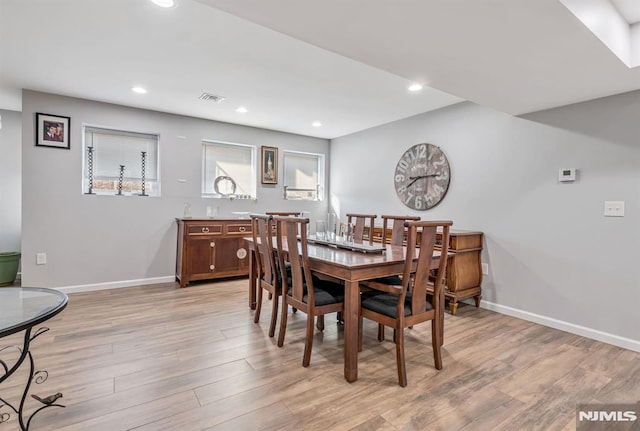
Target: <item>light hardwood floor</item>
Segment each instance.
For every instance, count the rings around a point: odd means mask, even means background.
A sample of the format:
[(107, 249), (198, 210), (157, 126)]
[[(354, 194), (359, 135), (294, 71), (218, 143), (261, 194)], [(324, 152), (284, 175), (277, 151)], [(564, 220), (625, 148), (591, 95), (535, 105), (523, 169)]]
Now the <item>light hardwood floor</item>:
[[(343, 378), (342, 333), (333, 316), (327, 316), (325, 333), (316, 333), (310, 368), (302, 368), (305, 314), (292, 315), (283, 349), (267, 336), (270, 307), (264, 306), (260, 324), (254, 324), (247, 303), (247, 279), (241, 279), (177, 288), (176, 283), (72, 294), (67, 309), (46, 325), (52, 329), (32, 344), (37, 369), (47, 369), (50, 378), (30, 392), (43, 396), (62, 391), (65, 409), (48, 409), (34, 418), (32, 430), (150, 431), (249, 430), (574, 430), (576, 402), (635, 402), (640, 399), (640, 354), (463, 304), (456, 316), (446, 315), (442, 371), (434, 370), (428, 323), (406, 332), (408, 388), (400, 388), (397, 383), (394, 347), (390, 331), (385, 342), (377, 343), (375, 323), (365, 323), (364, 351), (359, 355), (359, 381), (349, 384)], [(17, 396), (19, 374), (0, 389), (0, 396), (9, 398)], [(0, 431), (18, 430), (15, 417), (0, 426)], [(3, 346), (19, 340), (15, 336), (1, 340)], [(31, 399), (27, 403), (33, 410), (38, 404)]]

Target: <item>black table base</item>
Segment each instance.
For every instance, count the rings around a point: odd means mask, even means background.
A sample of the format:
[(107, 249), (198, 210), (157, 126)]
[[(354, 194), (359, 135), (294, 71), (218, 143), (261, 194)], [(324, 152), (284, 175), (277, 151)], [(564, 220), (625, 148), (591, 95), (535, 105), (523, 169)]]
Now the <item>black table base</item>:
[(6, 407), (12, 410), (17, 416), (22, 431), (27, 431), (34, 416), (43, 410), (52, 407), (60, 407), (64, 408), (65, 406), (57, 403), (57, 399), (62, 398), (62, 393), (58, 393), (44, 397), (33, 395), (31, 397), (43, 405), (38, 408), (27, 418), (25, 418), (23, 412), (25, 405), (32, 383), (41, 384), (47, 380), (48, 376), (48, 372), (43, 370), (36, 371), (33, 357), (29, 349), (31, 342), (39, 336), (48, 331), (50, 328), (42, 327), (37, 330), (32, 336), (31, 332), (32, 328), (27, 328), (25, 332), (23, 346), (8, 346), (0, 349), (0, 354), (10, 349), (16, 349), (20, 354), (18, 360), (11, 366), (0, 358), (0, 374), (0, 384), (6, 380), (20, 368), (24, 361), (28, 358), (29, 368), (29, 375), (19, 403), (17, 407), (0, 396), (0, 424), (8, 421), (12, 414), (1, 410)]

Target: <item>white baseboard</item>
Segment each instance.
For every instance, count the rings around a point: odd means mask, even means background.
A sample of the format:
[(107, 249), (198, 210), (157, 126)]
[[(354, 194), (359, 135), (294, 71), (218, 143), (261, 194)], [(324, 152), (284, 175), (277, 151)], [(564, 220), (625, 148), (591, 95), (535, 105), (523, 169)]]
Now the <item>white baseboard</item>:
[(610, 344), (637, 352), (640, 352), (640, 341), (627, 338), (608, 333), (559, 320), (510, 307), (482, 300), (479, 307), (500, 313), (550, 327), (581, 336)]
[(55, 288), (66, 293), (71, 293), (86, 292), (110, 289), (129, 287), (135, 286), (175, 282), (175, 276), (166, 276), (164, 277), (160, 277), (141, 279), (101, 283), (61, 287)]

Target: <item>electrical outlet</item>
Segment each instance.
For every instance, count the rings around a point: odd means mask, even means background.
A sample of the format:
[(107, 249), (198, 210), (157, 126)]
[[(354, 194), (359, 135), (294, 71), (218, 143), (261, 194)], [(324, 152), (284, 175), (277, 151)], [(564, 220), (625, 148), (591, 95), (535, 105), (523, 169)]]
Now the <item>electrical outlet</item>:
[(625, 213), (625, 201), (604, 201), (604, 216), (613, 217), (624, 217)]
[(482, 273), (484, 275), (488, 275), (489, 273), (489, 265), (486, 263), (481, 263)]
[(36, 256), (36, 264), (39, 265), (45, 265), (47, 262), (47, 258), (46, 253), (37, 253)]

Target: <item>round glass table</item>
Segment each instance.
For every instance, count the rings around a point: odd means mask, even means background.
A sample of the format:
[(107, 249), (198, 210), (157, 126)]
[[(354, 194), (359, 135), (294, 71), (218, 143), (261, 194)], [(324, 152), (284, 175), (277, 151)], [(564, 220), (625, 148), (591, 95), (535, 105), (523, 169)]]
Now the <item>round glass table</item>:
[[(36, 338), (50, 329), (42, 326), (32, 333), (34, 327), (46, 321), (59, 313), (66, 307), (68, 300), (67, 295), (60, 291), (54, 289), (22, 287), (23, 288), (0, 288), (0, 339), (9, 335), (24, 331), (23, 346), (8, 346), (0, 349), (0, 423), (10, 420), (11, 414), (1, 409), (11, 409), (17, 416), (21, 430), (28, 430), (32, 419), (37, 413), (48, 407), (65, 407), (56, 401), (62, 397), (61, 393), (40, 397), (32, 393), (32, 398), (42, 404), (29, 417), (26, 421), (23, 415), (24, 406), (32, 383), (40, 384), (47, 380), (48, 375), (47, 371), (35, 371), (35, 365), (33, 357), (29, 349), (31, 342)], [(28, 357), (29, 374), (18, 407), (2, 397), (2, 383), (17, 371)], [(12, 363), (2, 359), (3, 354), (9, 354), (13, 359)]]

